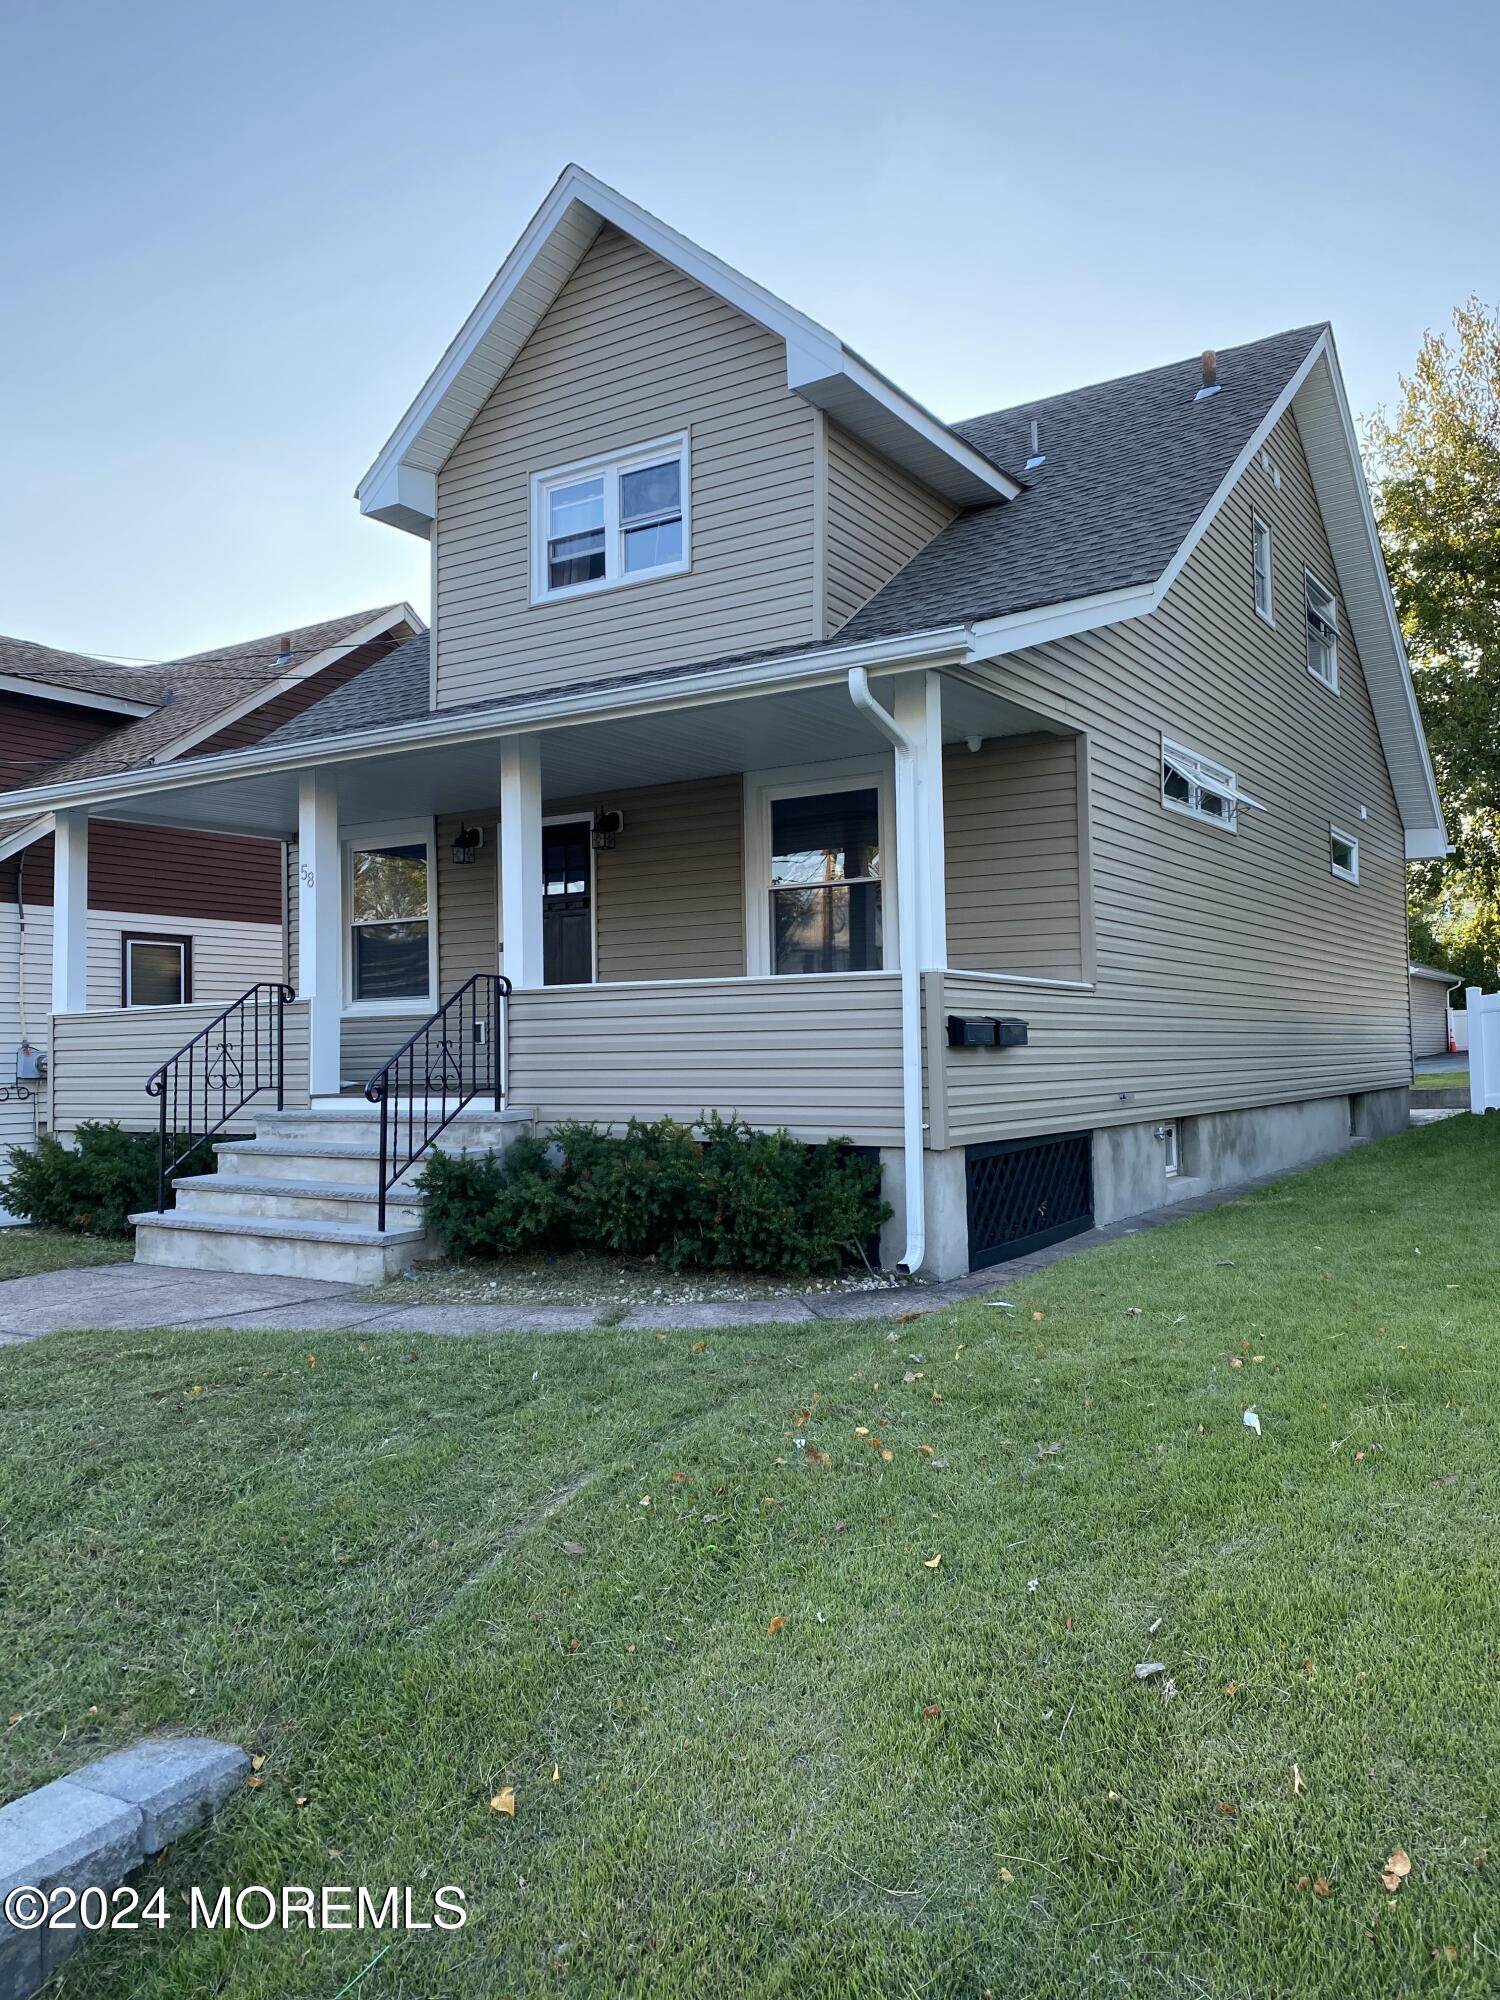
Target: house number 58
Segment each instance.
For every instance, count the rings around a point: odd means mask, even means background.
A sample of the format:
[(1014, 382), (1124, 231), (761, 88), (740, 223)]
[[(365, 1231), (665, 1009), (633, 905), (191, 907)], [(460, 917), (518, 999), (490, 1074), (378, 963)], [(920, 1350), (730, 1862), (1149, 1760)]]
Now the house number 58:
[(302, 863), (299, 867), (299, 878), (305, 886), (312, 889), (315, 885), (315, 873), (312, 867)]

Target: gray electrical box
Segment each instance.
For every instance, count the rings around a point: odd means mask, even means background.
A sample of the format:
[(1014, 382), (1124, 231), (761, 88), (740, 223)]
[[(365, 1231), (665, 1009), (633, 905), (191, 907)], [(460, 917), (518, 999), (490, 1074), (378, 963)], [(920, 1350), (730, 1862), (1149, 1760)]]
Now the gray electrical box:
[(15, 1078), (17, 1082), (34, 1081), (44, 1078), (47, 1071), (47, 1058), (45, 1052), (29, 1044), (23, 1043), (16, 1052)]

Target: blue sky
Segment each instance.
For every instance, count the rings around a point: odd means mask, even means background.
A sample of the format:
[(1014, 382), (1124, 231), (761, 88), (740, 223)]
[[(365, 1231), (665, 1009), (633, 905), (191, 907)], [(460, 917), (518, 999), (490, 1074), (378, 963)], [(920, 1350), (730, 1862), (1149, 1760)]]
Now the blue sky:
[(1329, 316), (1357, 411), (1390, 398), (1423, 333), (1471, 291), (1500, 295), (1500, 8), (1474, 0), (1214, 6), (1211, 0), (895, 6), (880, 0), (723, 8), (652, 1), (529, 8), (456, 0), (105, 6), (8, 10), (0, 50), (9, 88), (0, 144), (0, 629), (74, 649), (153, 659), (406, 596), (426, 612), (427, 546), (358, 516), (351, 490), (565, 161), (581, 163), (833, 329), (945, 418), (961, 416)]

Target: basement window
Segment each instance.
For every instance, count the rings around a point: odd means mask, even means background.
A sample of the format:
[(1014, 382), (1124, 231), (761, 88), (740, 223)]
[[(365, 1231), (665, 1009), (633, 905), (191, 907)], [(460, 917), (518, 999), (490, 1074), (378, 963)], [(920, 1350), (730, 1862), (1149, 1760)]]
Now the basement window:
[(1263, 810), (1258, 803), (1239, 791), (1234, 772), (1210, 759), (1163, 737), (1161, 767), (1161, 803), (1166, 809), (1215, 824), (1230, 832), (1236, 831), (1238, 809), (1241, 805)]
[(1332, 691), (1337, 692), (1337, 606), (1333, 595), (1309, 570), (1305, 574), (1305, 593), (1307, 640), (1307, 664), (1309, 672)]
[(1273, 606), (1271, 527), (1257, 515), (1252, 515), (1253, 578), (1254, 606), (1257, 613), (1267, 625), (1274, 625)]
[(1338, 879), (1358, 884), (1359, 876), (1359, 840), (1346, 835), (1335, 827), (1330, 826), (1329, 851), (1331, 873)]
[(536, 475), (532, 481), (532, 601), (549, 602), (685, 572), (690, 566), (688, 503), (689, 475), (688, 439), (685, 434)]

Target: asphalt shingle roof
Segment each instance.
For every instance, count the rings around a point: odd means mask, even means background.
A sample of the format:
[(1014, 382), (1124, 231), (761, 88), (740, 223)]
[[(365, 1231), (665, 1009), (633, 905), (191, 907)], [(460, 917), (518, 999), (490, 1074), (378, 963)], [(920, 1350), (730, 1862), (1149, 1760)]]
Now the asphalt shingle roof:
[[(1325, 329), (1321, 323), (1218, 352), (1219, 393), (1198, 403), (1202, 356), (959, 422), (951, 427), (972, 445), (1025, 480), (1029, 489), (1014, 501), (960, 515), (842, 628), (837, 637), (850, 643), (951, 623), (976, 622), (1157, 580), (1278, 396)], [(1037, 421), (1044, 464), (1025, 472), (1032, 420)]]

